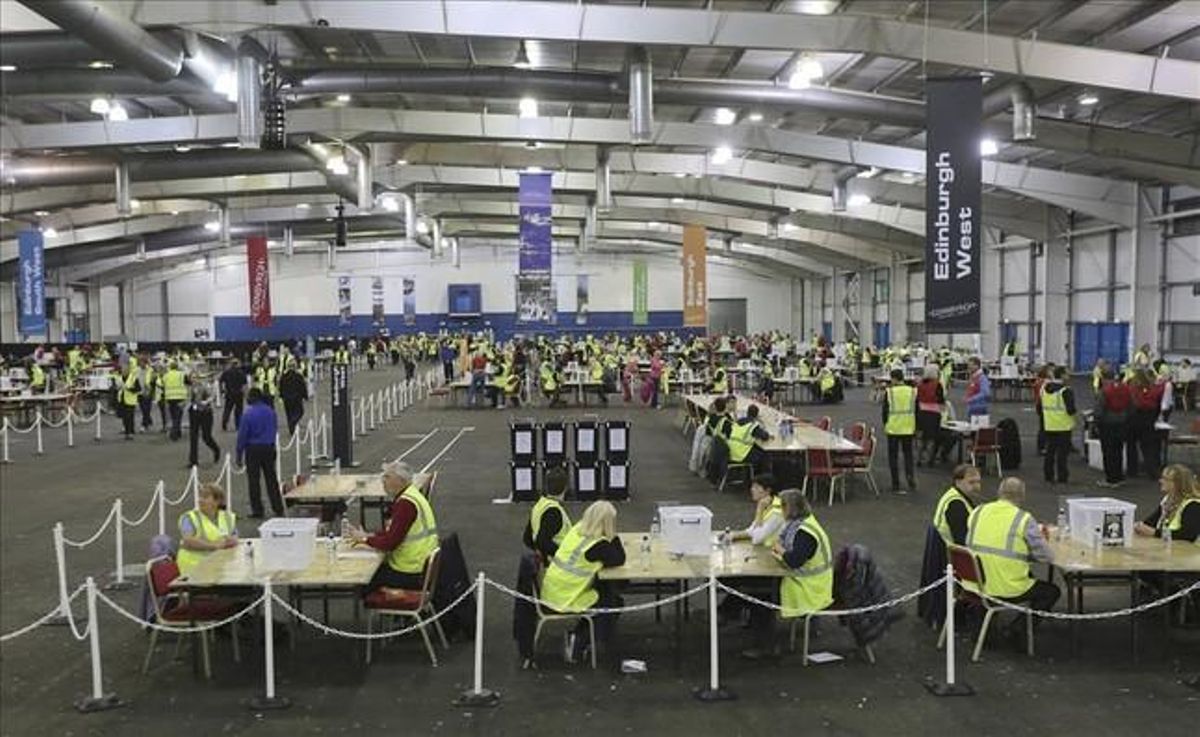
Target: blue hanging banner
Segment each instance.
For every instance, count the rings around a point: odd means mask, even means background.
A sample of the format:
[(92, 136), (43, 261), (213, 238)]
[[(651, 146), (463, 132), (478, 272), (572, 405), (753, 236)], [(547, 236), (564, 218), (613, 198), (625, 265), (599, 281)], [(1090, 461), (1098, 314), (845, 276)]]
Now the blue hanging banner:
[(551, 204), (552, 196), (550, 173), (524, 173), (520, 173), (518, 202), (520, 219), (519, 238), (520, 245), (519, 270), (523, 275), (530, 272), (550, 272), (552, 268), (551, 236), (552, 216)]
[(35, 229), (21, 231), (18, 235), (19, 249), (19, 332), (23, 335), (41, 335), (46, 333), (44, 269), (44, 242), (42, 233)]

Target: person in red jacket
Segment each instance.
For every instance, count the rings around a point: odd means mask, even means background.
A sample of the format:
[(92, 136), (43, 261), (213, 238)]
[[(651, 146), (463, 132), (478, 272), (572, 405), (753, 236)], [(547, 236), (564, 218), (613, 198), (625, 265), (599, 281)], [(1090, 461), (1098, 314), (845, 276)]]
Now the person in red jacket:
[[(1137, 476), (1140, 470), (1145, 472), (1151, 479), (1157, 479), (1162, 456), (1160, 435), (1154, 427), (1159, 415), (1163, 392), (1163, 385), (1156, 384), (1147, 370), (1137, 369), (1129, 384), (1133, 411), (1129, 423), (1129, 435), (1126, 446), (1127, 463), (1126, 472), (1128, 476)], [(1139, 463), (1139, 450), (1142, 457)]]
[(945, 399), (944, 390), (939, 380), (939, 373), (936, 365), (930, 364), (925, 367), (922, 379), (917, 386), (917, 412), (916, 419), (920, 440), (916, 465), (933, 464), (939, 448), (939, 438), (941, 431), (941, 422)]
[(1125, 478), (1122, 460), (1122, 454), (1126, 439), (1126, 427), (1132, 412), (1130, 391), (1127, 385), (1115, 380), (1112, 368), (1106, 367), (1103, 371), (1100, 391), (1096, 395), (1096, 404), (1094, 410), (1094, 417), (1101, 445), (1105, 479), (1096, 483), (1103, 487), (1114, 487), (1122, 483)]

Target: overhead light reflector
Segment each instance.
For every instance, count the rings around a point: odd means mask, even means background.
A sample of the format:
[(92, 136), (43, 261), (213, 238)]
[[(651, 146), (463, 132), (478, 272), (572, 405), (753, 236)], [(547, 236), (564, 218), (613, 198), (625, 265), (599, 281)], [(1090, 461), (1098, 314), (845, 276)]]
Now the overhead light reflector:
[(107, 98), (98, 97), (91, 100), (90, 106), (90, 110), (93, 114), (102, 115), (107, 115), (110, 109), (110, 104)]
[(534, 118), (538, 117), (538, 102), (535, 98), (529, 97), (520, 98), (519, 105), (519, 116), (522, 118)]
[(732, 109), (723, 107), (721, 108), (717, 108), (714, 115), (714, 122), (718, 125), (732, 125), (736, 120), (736, 113)]
[(990, 156), (998, 154), (999, 148), (997, 142), (993, 139), (988, 138), (980, 141), (980, 152), (981, 156)]
[(109, 120), (115, 122), (122, 122), (128, 120), (128, 114), (126, 109), (119, 103), (114, 102), (109, 106), (108, 117)]
[(722, 145), (713, 150), (710, 156), (711, 164), (720, 165), (730, 162), (732, 158), (732, 149), (728, 146)]
[(858, 207), (868, 205), (872, 202), (871, 198), (864, 194), (856, 193), (849, 195), (847, 202), (848, 207)]

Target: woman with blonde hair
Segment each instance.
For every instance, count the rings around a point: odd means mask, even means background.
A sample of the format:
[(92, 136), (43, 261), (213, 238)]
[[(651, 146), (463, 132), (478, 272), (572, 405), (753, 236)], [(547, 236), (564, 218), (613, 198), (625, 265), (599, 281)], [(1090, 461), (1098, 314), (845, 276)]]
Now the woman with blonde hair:
[[(625, 551), (616, 530), (616, 508), (608, 501), (596, 501), (587, 508), (578, 522), (565, 533), (541, 581), (540, 597), (546, 607), (557, 612), (583, 612), (592, 608), (612, 608), (621, 606), (621, 599), (614, 589), (596, 579), (601, 568), (622, 566), (625, 562)], [(583, 657), (588, 646), (586, 621), (580, 620), (575, 632), (568, 635), (564, 654), (568, 662), (575, 662)], [(610, 641), (615, 622), (615, 614), (595, 615), (597, 640), (606, 643)]]
[(210, 482), (199, 487), (197, 507), (182, 514), (178, 523), (181, 538), (176, 560), (181, 575), (186, 575), (212, 551), (236, 546), (238, 542), (235, 514), (224, 508), (226, 499), (225, 490), (218, 484)]
[(1170, 530), (1172, 540), (1193, 543), (1200, 543), (1200, 487), (1192, 470), (1182, 464), (1172, 464), (1163, 469), (1159, 481), (1163, 497), (1160, 503), (1148, 517), (1137, 524), (1135, 530), (1138, 535), (1162, 537), (1164, 529)]

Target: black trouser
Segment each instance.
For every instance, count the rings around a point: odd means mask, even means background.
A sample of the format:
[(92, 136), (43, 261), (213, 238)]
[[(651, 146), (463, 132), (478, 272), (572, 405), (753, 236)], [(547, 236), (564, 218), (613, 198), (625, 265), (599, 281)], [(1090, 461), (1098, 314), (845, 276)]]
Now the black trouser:
[(1151, 479), (1157, 479), (1159, 475), (1159, 468), (1162, 458), (1161, 434), (1154, 427), (1159, 413), (1155, 410), (1136, 410), (1130, 422), (1131, 433), (1127, 446), (1127, 456), (1129, 461), (1128, 476), (1137, 476), (1139, 469), (1137, 451), (1141, 453), (1141, 468)]
[(253, 516), (263, 516), (263, 510), (259, 475), (261, 474), (266, 485), (268, 497), (275, 516), (283, 516), (284, 508), (278, 479), (275, 468), (276, 450), (275, 445), (251, 445), (246, 448), (245, 459), (251, 511)]
[[(593, 608), (617, 608), (622, 606), (623, 600), (613, 582), (596, 581), (594, 586), (599, 598)], [(597, 642), (607, 645), (613, 641), (618, 614), (606, 613), (593, 615)], [(588, 627), (585, 620), (580, 619), (576, 627), (576, 635), (575, 656), (579, 657), (588, 638)]]
[(411, 590), (420, 590), (424, 582), (424, 573), (406, 573), (397, 571), (386, 562), (378, 567), (367, 587), (368, 591), (384, 587)]
[(167, 402), (161, 399), (158, 403), (159, 410), (162, 428), (162, 432), (168, 432), (170, 428), (168, 420), (168, 411)]
[[(1003, 598), (1006, 602), (1025, 604), (1030, 609), (1037, 611), (1051, 611), (1061, 594), (1061, 590), (1056, 584), (1046, 581), (1035, 579), (1031, 588), (1023, 594), (1015, 597)], [(1025, 614), (1019, 613), (1009, 626), (1013, 629), (1019, 631), (1024, 627)], [(1039, 624), (1042, 618), (1034, 616), (1033, 620), (1035, 628)]]
[(170, 400), (166, 404), (171, 420), (169, 437), (173, 442), (182, 438), (182, 429), (181, 425), (182, 421), (184, 400)]
[[(770, 649), (774, 647), (775, 625), (777, 619), (776, 610), (756, 604), (746, 603), (749, 610), (749, 622), (754, 646), (761, 649)], [(775, 584), (756, 589), (752, 595), (764, 601), (775, 604), (779, 603), (779, 581), (775, 578)], [(739, 586), (738, 590), (745, 590)]]
[(118, 410), (123, 426), (123, 434), (127, 437), (132, 437), (135, 433), (135, 414), (138, 407), (121, 402), (118, 405)]
[(1125, 442), (1125, 423), (1099, 423), (1098, 430), (1101, 447), (1105, 480), (1109, 483), (1117, 483), (1123, 481), (1125, 477), (1123, 470), (1123, 446)]
[(1037, 409), (1038, 424), (1037, 443), (1037, 450), (1039, 453), (1048, 452), (1047, 447), (1047, 443), (1046, 432), (1044, 422), (1044, 415), (1041, 409)]
[(446, 360), (442, 362), (444, 379), (448, 384), (454, 381), (454, 365), (452, 360)]
[(294, 404), (284, 400), (284, 409), (289, 432), (289, 436), (294, 435), (297, 427), (304, 413), (304, 406), (303, 401), (297, 400)]
[(1068, 483), (1068, 468), (1067, 464), (1068, 456), (1071, 445), (1071, 431), (1054, 432), (1048, 431), (1044, 433), (1045, 439), (1045, 454), (1043, 464), (1044, 479), (1049, 482)]
[(211, 407), (200, 409), (190, 407), (188, 412), (189, 426), (189, 465), (198, 465), (198, 442), (202, 437), (207, 447), (212, 450), (215, 464), (220, 458), (220, 448), (214, 439), (212, 433), (214, 418), (214, 413)]
[[(138, 397), (138, 403), (141, 413), (141, 425), (143, 429), (148, 429), (152, 424), (152, 419), (151, 415), (153, 406), (153, 400), (149, 397)], [(131, 405), (131, 412), (134, 410)]]
[(227, 394), (224, 395), (224, 407), (222, 415), (221, 427), (223, 431), (227, 431), (228, 420), (231, 414), (233, 415), (235, 431), (239, 427), (244, 403), (244, 395), (240, 393), (236, 394)]
[(891, 475), (892, 489), (900, 489), (898, 462), (898, 456), (902, 451), (904, 458), (906, 480), (910, 488), (915, 488), (913, 450), (913, 435), (887, 435), (887, 452), (889, 468)]
[(400, 354), (396, 351), (391, 351), (390, 356), (392, 365), (398, 365), (400, 360)]
[(374, 370), (376, 365), (376, 354), (372, 353), (368, 353), (367, 356), (368, 365), (370, 370)]
[(919, 436), (919, 444), (917, 454), (917, 464), (928, 463), (932, 464), (939, 448), (939, 435), (941, 431), (940, 423), (941, 419), (940, 413), (922, 410), (918, 410), (916, 417)]
[(415, 371), (415, 363), (410, 360), (406, 360), (404, 365), (405, 371), (405, 376), (406, 380), (411, 380)]

